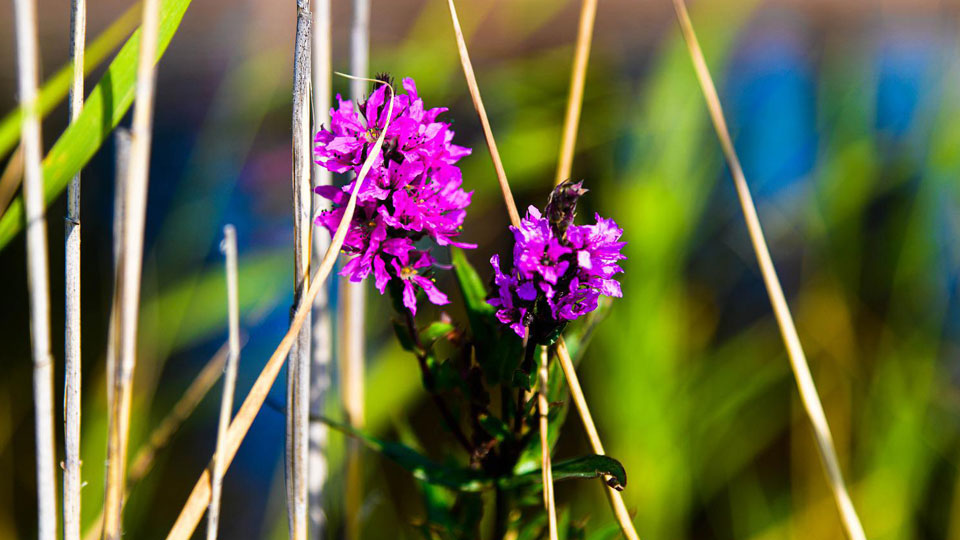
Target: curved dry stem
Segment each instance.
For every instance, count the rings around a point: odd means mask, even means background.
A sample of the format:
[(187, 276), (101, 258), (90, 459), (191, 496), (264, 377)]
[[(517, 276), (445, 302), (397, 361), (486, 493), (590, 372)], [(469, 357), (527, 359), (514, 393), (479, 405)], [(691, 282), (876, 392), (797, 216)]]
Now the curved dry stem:
[[(393, 109), (393, 88), (382, 81), (372, 81), (387, 85), (391, 93), (388, 108), (387, 121), (362, 167), (340, 223), (318, 269), (310, 281), (310, 287), (295, 313), (287, 333), (266, 363), (229, 427), (226, 439), (224, 458), (224, 469), (228, 468), (267, 396), (300, 329), (306, 320), (313, 301), (329, 276), (344, 240), (356, 207), (356, 199), (363, 181), (371, 168), (375, 157), (380, 153)], [(187, 540), (192, 534), (200, 520), (211, 496), (210, 471), (209, 466), (200, 476), (181, 512), (167, 536), (167, 540)]]
[(754, 203), (741, 166), (733, 145), (718, 96), (683, 0), (672, 0), (684, 38), (717, 135), (733, 178), (751, 240), (790, 361), (804, 407), (813, 429), (820, 457), (843, 522), (847, 536), (853, 540), (865, 540), (865, 534), (844, 482), (827, 420), (792, 318), (765, 240)]
[(511, 222), (515, 227), (520, 225), (520, 217), (504, 169), (489, 122), (481, 96), (453, 0), (448, 0), (448, 5), (458, 48), (458, 52), (469, 91), (476, 111), (480, 120), (485, 139), (497, 176)]
[(581, 8), (576, 46), (562, 136), (555, 181), (556, 186), (570, 177), (584, 92), (585, 81), (597, 8), (597, 0), (583, 0)]

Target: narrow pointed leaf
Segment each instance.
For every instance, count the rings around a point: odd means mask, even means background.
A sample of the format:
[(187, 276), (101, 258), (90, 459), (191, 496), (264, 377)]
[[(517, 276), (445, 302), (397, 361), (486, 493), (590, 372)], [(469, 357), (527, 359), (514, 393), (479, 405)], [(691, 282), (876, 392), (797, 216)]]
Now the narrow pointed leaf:
[[(43, 161), (44, 194), (45, 204), (50, 204), (65, 188), (70, 179), (89, 161), (128, 110), (134, 98), (141, 31), (137, 30), (121, 49), (87, 99), (78, 119), (65, 130)], [(160, 15), (157, 60), (164, 54), (184, 15), (192, 0), (162, 0), (160, 7)], [(7, 245), (24, 226), (24, 209), (22, 197), (17, 197), (0, 219), (0, 249)]]

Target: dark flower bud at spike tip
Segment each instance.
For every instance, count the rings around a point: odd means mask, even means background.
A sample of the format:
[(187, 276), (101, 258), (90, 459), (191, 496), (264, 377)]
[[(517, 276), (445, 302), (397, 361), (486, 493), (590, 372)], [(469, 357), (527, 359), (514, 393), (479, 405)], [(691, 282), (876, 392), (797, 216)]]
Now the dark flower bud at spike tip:
[(583, 181), (573, 182), (566, 180), (557, 186), (550, 194), (545, 210), (545, 216), (558, 237), (564, 237), (567, 230), (573, 223), (576, 213), (576, 206), (580, 197), (584, 195), (588, 190), (582, 187)]

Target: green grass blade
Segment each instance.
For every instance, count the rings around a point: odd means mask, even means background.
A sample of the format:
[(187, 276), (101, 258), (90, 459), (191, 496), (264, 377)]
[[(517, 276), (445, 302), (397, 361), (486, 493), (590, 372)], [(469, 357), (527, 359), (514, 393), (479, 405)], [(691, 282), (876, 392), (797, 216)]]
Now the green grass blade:
[[(140, 13), (140, 2), (132, 6), (86, 47), (84, 54), (84, 75), (88, 74), (101, 64), (111, 52), (115, 50), (137, 25)], [(67, 96), (73, 73), (73, 64), (69, 63), (63, 67), (51, 78), (46, 82), (40, 92), (38, 100), (39, 112), (42, 119)], [(0, 121), (0, 156), (4, 155), (12, 149), (20, 139), (21, 110), (18, 106)]]
[[(134, 99), (136, 73), (141, 31), (137, 30), (119, 52), (99, 82), (88, 97), (79, 118), (64, 131), (44, 160), (43, 169), (45, 203), (49, 204), (64, 190), (69, 180), (87, 163), (127, 111)], [(191, 0), (164, 0), (160, 8), (160, 22), (157, 60), (162, 57), (181, 21)], [(0, 219), (0, 249), (6, 246), (23, 227), (24, 213), (22, 197), (18, 197)]]

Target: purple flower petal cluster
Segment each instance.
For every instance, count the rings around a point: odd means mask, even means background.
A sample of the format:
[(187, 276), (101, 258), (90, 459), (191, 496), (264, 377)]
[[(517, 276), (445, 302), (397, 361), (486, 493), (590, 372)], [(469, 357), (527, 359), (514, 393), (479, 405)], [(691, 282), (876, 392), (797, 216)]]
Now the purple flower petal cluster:
[(619, 241), (623, 231), (612, 219), (604, 219), (597, 213), (595, 225), (572, 225), (577, 198), (586, 192), (581, 183), (564, 183), (554, 191), (543, 215), (537, 208), (530, 206), (519, 227), (510, 227), (515, 240), (511, 270), (502, 269), (499, 254), (490, 258), (494, 270), (495, 296), (488, 302), (497, 308), (496, 317), (523, 338), (528, 327), (535, 328), (538, 339), (560, 326), (596, 309), (600, 295), (622, 297), (621, 287), (614, 276), (623, 271), (618, 262), (626, 258), (621, 252), (625, 242)]
[[(383, 294), (391, 280), (399, 279), (403, 286), (403, 303), (412, 313), (416, 314), (416, 288), (422, 289), (430, 302), (441, 306), (449, 301), (426, 275), (436, 263), (429, 250), (415, 249), (415, 242), (428, 237), (441, 246), (451, 245), (466, 248), (477, 246), (457, 241), (473, 193), (462, 190), (462, 174), (456, 163), (472, 150), (452, 143), (454, 134), (449, 125), (436, 119), (446, 108), (425, 109), (413, 80), (407, 77), (402, 83), (406, 93), (393, 96), (393, 113), (387, 125), (388, 95), (386, 85), (381, 85), (362, 103), (356, 104), (337, 95), (338, 107), (331, 110), (330, 127), (319, 130), (315, 139), (316, 163), (333, 172), (358, 174), (385, 125), (384, 143), (358, 193), (356, 210), (343, 245), (344, 252), (353, 256), (339, 272), (357, 283), (373, 272), (377, 289)], [(319, 215), (316, 223), (333, 233), (339, 224), (355, 183), (351, 182), (344, 187), (318, 186), (315, 193), (333, 202), (333, 208)]]

